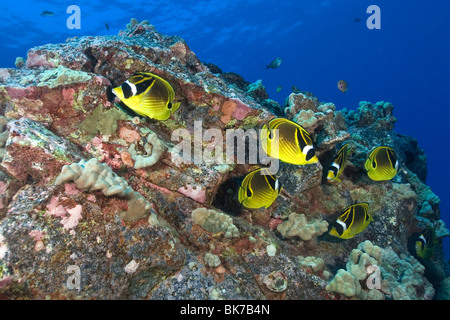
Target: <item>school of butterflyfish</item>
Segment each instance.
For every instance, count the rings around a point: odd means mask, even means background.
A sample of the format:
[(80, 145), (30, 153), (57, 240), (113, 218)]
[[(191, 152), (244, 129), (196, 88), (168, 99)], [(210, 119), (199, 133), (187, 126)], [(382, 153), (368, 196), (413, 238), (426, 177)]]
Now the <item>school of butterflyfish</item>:
[[(175, 93), (173, 87), (164, 78), (149, 72), (140, 72), (134, 74), (118, 87), (111, 90), (126, 106), (139, 115), (158, 120), (167, 120), (180, 108), (180, 102), (175, 102)], [(263, 124), (259, 139), (262, 147), (268, 156), (289, 164), (302, 166), (317, 163), (319, 160), (314, 150), (313, 139), (308, 131), (299, 124), (284, 118), (275, 118)], [(282, 191), (282, 186), (277, 176), (272, 174), (266, 168), (260, 168), (247, 174), (240, 185), (237, 193), (239, 204), (248, 209), (269, 208), (274, 202)], [(373, 219), (369, 211), (369, 204), (364, 202), (354, 204), (344, 209), (332, 225), (329, 234), (335, 237), (343, 239), (349, 239), (365, 230)], [(398, 173), (400, 164), (397, 154), (392, 147), (382, 145), (374, 148), (367, 156), (364, 166), (369, 178), (374, 181), (384, 181), (393, 179)], [(348, 143), (344, 143), (339, 150), (327, 173), (327, 180), (332, 183), (341, 182), (340, 178), (344, 171), (351, 149)], [(416, 242), (416, 251), (419, 257), (429, 258), (436, 243), (434, 230), (426, 229)], [(342, 80), (338, 84), (340, 90), (345, 92), (348, 84)], [(274, 61), (272, 68), (277, 67), (280, 61)]]

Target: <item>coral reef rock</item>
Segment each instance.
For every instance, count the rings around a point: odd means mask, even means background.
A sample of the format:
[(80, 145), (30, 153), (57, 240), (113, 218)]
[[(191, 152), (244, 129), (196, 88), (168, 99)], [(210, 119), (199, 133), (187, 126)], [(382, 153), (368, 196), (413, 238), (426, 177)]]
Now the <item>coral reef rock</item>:
[[(0, 69), (0, 298), (5, 299), (375, 299), (432, 299), (437, 291), (439, 298), (448, 297), (448, 286), (442, 252), (442, 238), (450, 234), (440, 218), (439, 199), (426, 184), (426, 156), (414, 138), (400, 135), (394, 131), (394, 106), (387, 102), (362, 102), (356, 110), (340, 110), (332, 103), (321, 103), (312, 94), (298, 90), (288, 96), (284, 107), (270, 100), (261, 81), (250, 83), (235, 73), (223, 73), (217, 66), (203, 64), (181, 37), (161, 35), (148, 21), (132, 20), (118, 36), (74, 37), (61, 44), (48, 44), (29, 49), (26, 59), (17, 60), (17, 69)], [(261, 164), (225, 162), (226, 155), (239, 156), (247, 149), (226, 150), (229, 129), (247, 133), (276, 116), (284, 116), (302, 125), (310, 132), (320, 163), (299, 167), (281, 162), (277, 176), (284, 189), (268, 209), (247, 210), (238, 203), (236, 194), (244, 177)], [(168, 80), (181, 107), (166, 122), (148, 119), (135, 115), (111, 94), (111, 89), (120, 85), (136, 72), (150, 72)], [(352, 239), (343, 240), (330, 236), (327, 231), (344, 208), (356, 202), (367, 202), (374, 222)], [(392, 181), (375, 182), (369, 179), (363, 167), (367, 153), (380, 144), (393, 146), (403, 167)], [(439, 242), (432, 257), (426, 261), (415, 256), (414, 239), (425, 227), (435, 227)], [(348, 142), (352, 151), (339, 182), (326, 182), (326, 172), (343, 142)], [(180, 145), (187, 145), (182, 157), (176, 155)], [(380, 282), (372, 276), (380, 271)]]

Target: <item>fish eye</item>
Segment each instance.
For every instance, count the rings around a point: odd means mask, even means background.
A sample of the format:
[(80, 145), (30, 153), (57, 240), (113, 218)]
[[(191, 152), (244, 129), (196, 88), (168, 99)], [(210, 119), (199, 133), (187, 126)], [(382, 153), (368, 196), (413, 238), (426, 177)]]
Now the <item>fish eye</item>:
[(374, 161), (372, 161), (372, 167), (375, 168), (376, 168), (376, 162)]
[(271, 130), (269, 130), (268, 138), (271, 139), (273, 139), (273, 131)]
[(172, 104), (170, 101), (167, 106), (168, 109), (171, 109), (172, 108)]

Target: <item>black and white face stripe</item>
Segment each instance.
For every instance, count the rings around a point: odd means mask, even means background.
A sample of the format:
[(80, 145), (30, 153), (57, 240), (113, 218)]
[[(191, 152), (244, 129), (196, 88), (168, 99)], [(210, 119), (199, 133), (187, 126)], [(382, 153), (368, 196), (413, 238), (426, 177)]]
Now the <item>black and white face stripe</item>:
[(281, 186), (277, 178), (271, 175), (267, 175), (265, 176), (266, 180), (272, 189), (272, 190), (277, 191)]
[(307, 145), (307, 147), (306, 145), (302, 151), (306, 156), (305, 155), (306, 161), (312, 160), (311, 159), (316, 155), (314, 150), (312, 146)]
[(419, 238), (419, 242), (420, 240), (423, 244), (423, 247), (425, 247), (427, 243), (427, 241), (423, 235), (422, 234)]
[(122, 84), (121, 86), (124, 97), (125, 98), (127, 99), (135, 95), (136, 91), (136, 87), (127, 80), (127, 81)]
[(128, 80), (122, 84), (122, 91), (124, 95), (124, 98), (128, 99), (129, 98), (133, 96), (138, 95), (142, 93), (147, 90), (148, 87), (152, 85), (155, 80), (155, 78), (151, 78), (135, 83), (133, 83)]
[(342, 220), (341, 222), (338, 218), (335, 223), (334, 226), (338, 234), (341, 235), (347, 230), (347, 226)]
[(296, 131), (298, 143), (300, 147), (300, 150), (306, 154), (307, 153), (303, 150), (308, 146), (307, 144), (303, 137), (302, 133), (300, 129), (297, 129), (297, 133)]
[(333, 174), (335, 178), (336, 177), (340, 169), (340, 166), (336, 163), (335, 162), (330, 166), (329, 171), (330, 173), (330, 170)]

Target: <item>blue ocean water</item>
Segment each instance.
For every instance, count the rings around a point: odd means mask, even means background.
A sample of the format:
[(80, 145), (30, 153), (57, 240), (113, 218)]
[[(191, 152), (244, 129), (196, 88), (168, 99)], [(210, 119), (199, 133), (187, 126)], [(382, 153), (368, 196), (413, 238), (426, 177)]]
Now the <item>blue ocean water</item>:
[[(202, 61), (216, 64), (226, 72), (236, 72), (251, 82), (261, 79), (271, 98), (283, 104), (293, 85), (304, 91), (310, 91), (322, 101), (333, 102), (338, 108), (357, 109), (359, 101), (389, 101), (395, 105), (394, 114), (398, 119), (394, 130), (402, 134), (414, 136), (425, 151), (428, 159), (428, 174), (427, 183), (441, 199), (441, 217), (450, 227), (450, 204), (449, 193), (450, 171), (447, 164), (450, 155), (448, 139), (448, 123), (450, 115), (450, 27), (450, 2), (446, 0), (421, 1), (355, 0), (296, 0), (286, 1), (264, 0), (175, 0), (133, 1), (125, 0), (91, 1), (30, 1), (1, 1), (0, 40), (0, 67), (13, 67), (16, 56), (26, 57), (27, 49), (38, 45), (64, 42), (67, 37), (86, 35), (116, 35), (133, 17), (140, 21), (148, 20), (163, 34), (181, 36)], [(81, 29), (67, 29), (67, 20), (70, 15), (65, 11), (72, 3), (81, 9)], [(381, 29), (368, 29), (366, 22), (370, 15), (365, 12), (370, 5), (377, 5), (381, 10)], [(345, 94), (337, 90), (336, 82), (344, 78), (350, 85)], [(277, 57), (283, 58), (280, 68), (266, 70), (265, 66)], [(446, 238), (443, 243), (447, 259), (450, 259), (450, 239)], [(54, 16), (40, 16), (43, 10), (54, 12)], [(276, 92), (277, 86), (282, 86), (281, 92)]]

